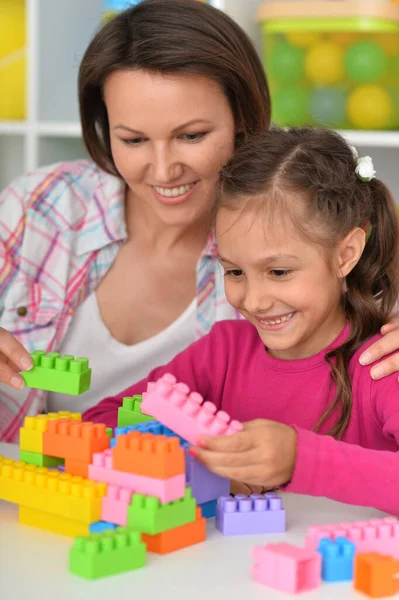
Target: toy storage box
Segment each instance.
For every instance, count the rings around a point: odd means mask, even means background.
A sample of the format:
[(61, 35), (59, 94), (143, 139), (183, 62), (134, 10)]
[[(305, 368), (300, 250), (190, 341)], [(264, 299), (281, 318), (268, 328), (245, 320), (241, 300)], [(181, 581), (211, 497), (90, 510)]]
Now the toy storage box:
[(321, 125), (344, 129), (388, 130), (399, 128), (399, 4), (372, 1), (332, 0), (311, 0), (307, 2), (277, 0), (261, 4), (258, 10), (258, 20), (261, 24), (263, 44), (263, 61), (269, 80), (273, 106), (272, 117), (274, 123), (282, 126)]

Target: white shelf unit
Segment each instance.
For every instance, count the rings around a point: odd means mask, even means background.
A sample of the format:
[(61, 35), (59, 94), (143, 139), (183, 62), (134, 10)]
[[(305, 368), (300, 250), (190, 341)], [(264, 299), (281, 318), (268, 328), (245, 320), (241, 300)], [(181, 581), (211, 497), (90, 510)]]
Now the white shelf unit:
[[(77, 77), (79, 64), (85, 49), (100, 24), (104, 5), (103, 0), (25, 0), (27, 25), (27, 75), (26, 120), (22, 122), (0, 121), (0, 190), (15, 177), (43, 165), (63, 160), (71, 160), (87, 156), (82, 140), (77, 99)], [(373, 157), (378, 174), (393, 190), (399, 203), (399, 132), (343, 131), (360, 152)], [(244, 27), (260, 50), (260, 30), (255, 21), (256, 7), (261, 0), (212, 0), (215, 6), (225, 11)]]

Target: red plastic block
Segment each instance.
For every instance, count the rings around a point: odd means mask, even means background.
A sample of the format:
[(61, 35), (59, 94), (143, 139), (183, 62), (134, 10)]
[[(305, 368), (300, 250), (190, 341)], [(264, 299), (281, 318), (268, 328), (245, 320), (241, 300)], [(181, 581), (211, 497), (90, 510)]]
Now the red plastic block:
[(275, 544), (267, 544), (263, 547), (259, 546), (254, 548), (252, 553), (255, 563), (252, 567), (251, 574), (258, 582), (275, 589), (288, 593), (294, 594), (315, 589), (319, 587), (321, 582), (321, 565), (322, 559), (321, 555), (317, 552), (297, 547), (287, 543), (279, 543)]
[(370, 553), (366, 554), (358, 554), (355, 558), (354, 587), (357, 590), (373, 598), (378, 598), (391, 596), (399, 592), (399, 561), (394, 560), (392, 556), (386, 556), (376, 553)]
[(181, 474), (185, 473), (185, 453), (178, 438), (170, 437), (148, 433), (142, 433), (138, 431), (132, 431), (127, 434), (119, 435), (116, 439), (116, 444), (113, 450), (113, 463), (116, 470), (158, 479), (166, 479)]
[(311, 526), (305, 539), (305, 547), (309, 549), (314, 549), (318, 548), (319, 540), (323, 538), (335, 539), (338, 537), (345, 537), (350, 541), (354, 543), (356, 547), (356, 553), (371, 553), (375, 552), (392, 555), (395, 558), (399, 558), (399, 522), (397, 518), (393, 517), (388, 517), (381, 519), (372, 519), (368, 521), (344, 522), (337, 524), (329, 524), (322, 526)]
[(71, 459), (70, 458), (65, 460), (65, 472), (75, 476), (79, 476), (84, 478), (88, 478), (88, 473), (89, 463), (87, 462)]
[(198, 437), (202, 435), (230, 435), (242, 429), (242, 424), (237, 421), (231, 421), (229, 415), (223, 411), (218, 411), (215, 405), (210, 402), (203, 402), (203, 397), (198, 393), (194, 392), (190, 393), (189, 387), (183, 383), (176, 383), (176, 378), (170, 374), (166, 374), (155, 383), (148, 384), (147, 390), (143, 397), (141, 408), (143, 412), (153, 416), (180, 436), (192, 444), (196, 444)]
[(201, 542), (206, 540), (206, 519), (202, 517), (199, 506), (196, 510), (196, 520), (176, 528), (162, 532), (156, 535), (142, 534), (142, 540), (146, 543), (147, 551), (160, 554), (167, 554)]
[(47, 428), (43, 435), (43, 453), (48, 455), (90, 463), (94, 453), (102, 451), (110, 447), (110, 439), (106, 432), (106, 425), (102, 424), (96, 424), (89, 422), (79, 422), (68, 420), (61, 421), (49, 421)]

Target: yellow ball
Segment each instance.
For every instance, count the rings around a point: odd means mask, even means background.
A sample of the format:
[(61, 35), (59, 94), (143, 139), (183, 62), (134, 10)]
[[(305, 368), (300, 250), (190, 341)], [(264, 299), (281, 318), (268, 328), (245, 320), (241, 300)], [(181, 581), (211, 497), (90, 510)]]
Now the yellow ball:
[(305, 32), (290, 32), (285, 34), (286, 40), (294, 46), (300, 48), (306, 48), (312, 45), (320, 40), (323, 34), (318, 32), (309, 32), (303, 31)]
[(312, 46), (308, 52), (305, 59), (305, 71), (310, 81), (318, 85), (327, 85), (336, 83), (344, 78), (344, 54), (343, 50), (339, 45), (329, 41), (323, 41)]
[(24, 0), (0, 0), (0, 7), (0, 119), (25, 119), (25, 4)]
[(347, 113), (352, 125), (359, 129), (384, 129), (390, 126), (393, 119), (394, 107), (392, 99), (389, 93), (383, 87), (376, 85), (370, 84), (355, 87), (348, 99), (347, 108)]

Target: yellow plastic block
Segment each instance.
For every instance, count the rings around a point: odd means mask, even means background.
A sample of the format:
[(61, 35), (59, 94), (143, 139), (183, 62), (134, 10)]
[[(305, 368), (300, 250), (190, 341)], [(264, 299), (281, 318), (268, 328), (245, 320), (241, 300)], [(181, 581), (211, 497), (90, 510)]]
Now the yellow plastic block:
[(43, 415), (42, 414), (35, 417), (26, 417), (24, 421), (24, 426), (20, 430), (20, 450), (42, 454), (44, 454), (43, 449), (43, 434), (47, 429), (48, 420), (58, 420), (62, 419), (81, 420), (81, 413), (72, 413), (68, 411), (62, 411), (57, 413), (50, 413)]
[(19, 523), (26, 525), (31, 526), (52, 532), (61, 535), (72, 537), (86, 536), (90, 535), (90, 525), (79, 522), (74, 520), (61, 517), (23, 506), (19, 506)]
[(88, 524), (101, 520), (101, 511), (102, 499), (106, 493), (107, 485), (56, 471), (52, 471), (46, 468), (38, 467), (0, 457), (0, 499), (59, 516)]

